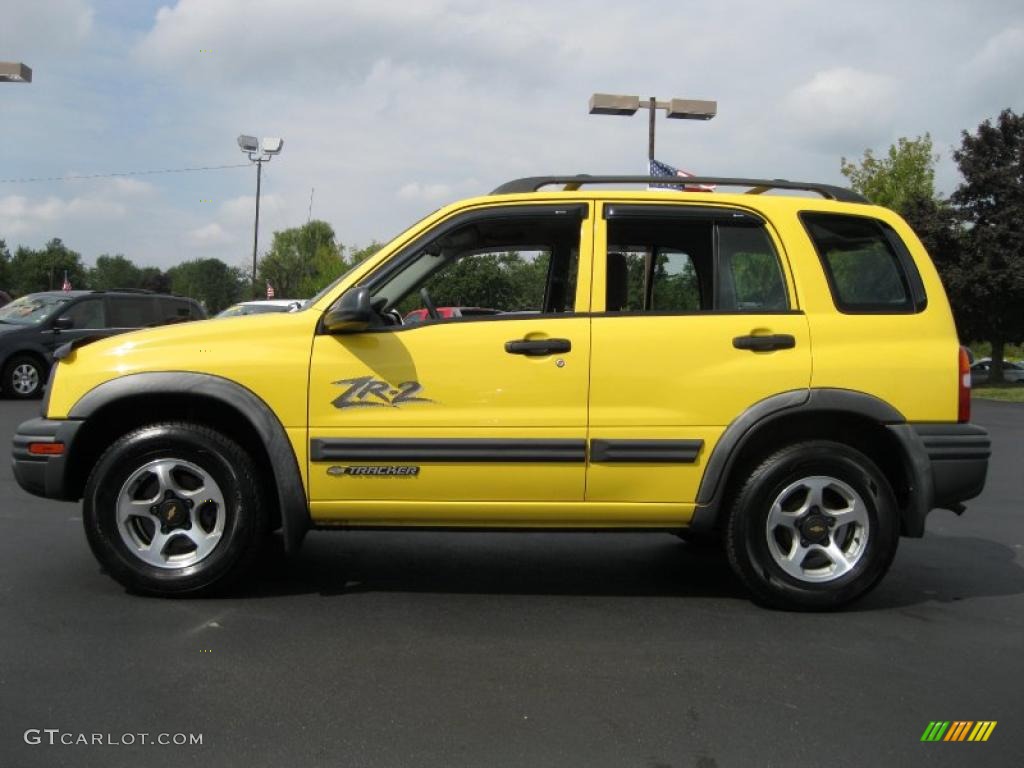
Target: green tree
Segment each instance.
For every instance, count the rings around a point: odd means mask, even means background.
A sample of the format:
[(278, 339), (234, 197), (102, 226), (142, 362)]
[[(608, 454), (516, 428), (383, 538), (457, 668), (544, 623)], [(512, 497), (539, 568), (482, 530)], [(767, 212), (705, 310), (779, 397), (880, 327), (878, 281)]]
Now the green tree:
[(143, 289), (161, 293), (166, 293), (172, 291), (170, 278), (168, 274), (156, 267), (143, 267), (139, 269), (138, 287)]
[(63, 284), (65, 272), (74, 290), (88, 287), (86, 269), (82, 263), (80, 254), (71, 250), (58, 238), (52, 238), (43, 249), (37, 250), (19, 246), (9, 264), (9, 274), (12, 293), (18, 295), (48, 290), (59, 290)]
[(91, 288), (96, 289), (108, 290), (118, 288), (141, 288), (141, 270), (131, 260), (120, 254), (112, 256), (105, 254), (97, 257), (95, 266), (89, 270), (88, 280)]
[(383, 247), (384, 243), (373, 240), (365, 247), (354, 246), (349, 249), (349, 253), (346, 259), (348, 266), (353, 266), (360, 263), (376, 253)]
[(841, 171), (849, 179), (854, 190), (864, 195), (873, 203), (888, 207), (899, 213), (914, 230), (933, 259), (946, 286), (962, 339), (970, 340), (972, 331), (969, 318), (973, 310), (974, 298), (964, 287), (962, 264), (964, 258), (965, 234), (962, 218), (954, 205), (937, 194), (934, 184), (934, 168), (939, 156), (933, 152), (930, 134), (913, 139), (901, 138), (889, 148), (885, 158), (878, 158), (868, 149), (858, 165), (841, 159)]
[(11, 289), (10, 260), (10, 253), (5, 241), (0, 238), (0, 290), (10, 293)]
[(910, 204), (919, 200), (935, 198), (934, 167), (940, 156), (934, 153), (930, 134), (910, 139), (902, 137), (890, 147), (886, 156), (882, 158), (876, 157), (871, 149), (867, 149), (859, 163), (850, 162), (845, 157), (841, 158), (841, 171), (850, 181), (851, 187), (874, 203), (901, 212)]
[(1004, 349), (1007, 342), (1018, 342), (1024, 337), (1024, 228), (1021, 224), (1024, 220), (1024, 117), (1007, 109), (1000, 114), (995, 123), (988, 119), (980, 124), (975, 135), (963, 131), (961, 146), (953, 154), (964, 180), (951, 197), (966, 223), (966, 247), (952, 275), (953, 292), (962, 298), (958, 321), (971, 339), (990, 341), (992, 346), (991, 382), (1002, 382)]
[(313, 220), (300, 227), (288, 229), (274, 233), (272, 246), (260, 262), (258, 272), (260, 281), (268, 283), (273, 287), (278, 298), (307, 298), (315, 294), (340, 274), (347, 267), (342, 255), (343, 246), (336, 241), (335, 234), (328, 222)]
[(927, 134), (913, 139), (901, 137), (889, 149), (885, 157), (879, 160), (869, 148), (858, 165), (841, 158), (841, 171), (850, 181), (852, 188), (866, 197), (873, 203), (893, 209), (905, 218), (918, 235), (946, 278), (945, 269), (959, 260), (962, 229), (954, 208), (937, 194), (934, 185), (935, 165), (940, 156), (933, 152), (932, 138)]
[(175, 293), (199, 300), (211, 315), (218, 312), (236, 302), (242, 297), (248, 282), (243, 272), (215, 258), (190, 260), (171, 268), (167, 273), (171, 289)]

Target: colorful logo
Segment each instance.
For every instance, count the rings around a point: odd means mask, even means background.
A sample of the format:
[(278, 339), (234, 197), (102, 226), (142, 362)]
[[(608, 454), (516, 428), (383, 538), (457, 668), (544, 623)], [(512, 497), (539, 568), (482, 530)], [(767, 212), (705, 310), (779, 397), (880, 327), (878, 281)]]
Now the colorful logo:
[(921, 738), (922, 742), (946, 741), (951, 742), (975, 741), (980, 742), (988, 740), (998, 722), (996, 721), (930, 721)]

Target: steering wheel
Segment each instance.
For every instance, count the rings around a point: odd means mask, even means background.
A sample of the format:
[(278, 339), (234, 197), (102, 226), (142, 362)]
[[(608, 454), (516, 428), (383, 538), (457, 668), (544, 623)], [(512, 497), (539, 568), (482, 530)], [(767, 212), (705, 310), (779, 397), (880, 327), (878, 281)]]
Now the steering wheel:
[(419, 292), (420, 297), (427, 311), (428, 315), (432, 320), (436, 320), (440, 319), (440, 315), (430, 296), (426, 287), (422, 287)]

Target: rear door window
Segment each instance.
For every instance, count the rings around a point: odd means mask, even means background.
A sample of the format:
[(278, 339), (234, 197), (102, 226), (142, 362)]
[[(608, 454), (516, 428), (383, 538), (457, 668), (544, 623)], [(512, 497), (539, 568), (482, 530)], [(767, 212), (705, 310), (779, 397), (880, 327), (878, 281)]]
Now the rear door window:
[(189, 321), (196, 318), (197, 314), (194, 310), (191, 302), (181, 299), (162, 297), (158, 299), (161, 315), (161, 323), (166, 324)]
[(677, 314), (708, 312), (743, 313), (789, 312), (790, 305), (784, 277), (778, 255), (762, 222), (753, 216), (714, 209), (659, 207), (617, 205), (606, 208), (608, 248), (606, 270), (606, 312), (651, 312)]

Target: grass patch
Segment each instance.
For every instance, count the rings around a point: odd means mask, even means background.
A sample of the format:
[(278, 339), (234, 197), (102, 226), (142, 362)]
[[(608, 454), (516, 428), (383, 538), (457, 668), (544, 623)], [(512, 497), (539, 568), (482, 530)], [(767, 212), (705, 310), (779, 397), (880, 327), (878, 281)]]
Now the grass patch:
[(991, 386), (985, 385), (972, 389), (972, 398), (997, 400), (1015, 402), (1024, 402), (1024, 385), (1013, 383), (1000, 386)]

